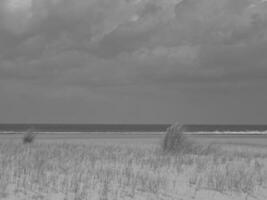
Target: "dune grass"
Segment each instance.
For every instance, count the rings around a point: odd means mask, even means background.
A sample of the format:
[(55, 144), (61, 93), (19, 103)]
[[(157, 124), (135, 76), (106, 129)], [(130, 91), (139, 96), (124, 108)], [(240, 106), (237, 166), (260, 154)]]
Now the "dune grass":
[(215, 152), (217, 153), (221, 152), (221, 151), (220, 147), (213, 144), (202, 144), (196, 141), (184, 134), (185, 132), (185, 127), (178, 123), (176, 123), (167, 128), (165, 136), (163, 139), (162, 144), (161, 146), (164, 153), (173, 154), (177, 154), (182, 153), (187, 154), (192, 153), (190, 154), (205, 155), (212, 153), (214, 154)]
[(161, 145), (145, 146), (140, 145), (132, 146), (115, 144), (101, 145), (66, 143), (42, 143), (34, 140), (34, 131), (29, 131), (25, 134), (21, 143), (9, 142), (0, 142), (0, 199), (8, 199), (8, 195), (27, 194), (26, 199), (46, 199), (69, 200), (88, 199), (92, 200), (127, 199), (159, 199), (164, 200), (181, 198), (185, 200), (194, 198), (202, 190), (208, 190), (222, 193), (233, 192), (241, 194), (252, 195), (260, 188), (267, 189), (267, 149), (244, 146), (205, 144), (199, 144), (184, 135), (182, 126), (175, 124), (168, 129)]
[(33, 128), (30, 129), (29, 129), (24, 133), (23, 138), (23, 144), (28, 144), (33, 143), (35, 138), (36, 134)]
[[(0, 143), (0, 197), (4, 197), (8, 195), (8, 191), (12, 190), (14, 194), (27, 191), (31, 195), (30, 199), (37, 195), (44, 197), (49, 194), (62, 194), (62, 199), (126, 199), (126, 197), (132, 199), (141, 199), (139, 195), (151, 195), (156, 199), (174, 198), (181, 195), (182, 188), (193, 188), (195, 192), (203, 189), (214, 190), (222, 193), (230, 191), (242, 193), (251, 194), (259, 187), (263, 188), (267, 186), (267, 169), (266, 165), (267, 151), (263, 152), (250, 151), (246, 148), (246, 153), (240, 153), (240, 151), (219, 149), (219, 151), (208, 150), (212, 147), (207, 146), (201, 151), (188, 151), (184, 150), (174, 154), (165, 152), (159, 147), (134, 147), (115, 145), (88, 145), (65, 143), (52, 144), (35, 142), (30, 145), (23, 145), (23, 143)], [(218, 147), (212, 146), (213, 149)]]

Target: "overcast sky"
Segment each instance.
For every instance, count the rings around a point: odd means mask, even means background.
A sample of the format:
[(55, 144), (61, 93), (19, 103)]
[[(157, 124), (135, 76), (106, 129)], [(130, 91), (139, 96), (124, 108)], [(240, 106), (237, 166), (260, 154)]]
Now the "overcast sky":
[(267, 123), (267, 0), (111, 0), (0, 0), (0, 123), (171, 123), (175, 121), (183, 123)]

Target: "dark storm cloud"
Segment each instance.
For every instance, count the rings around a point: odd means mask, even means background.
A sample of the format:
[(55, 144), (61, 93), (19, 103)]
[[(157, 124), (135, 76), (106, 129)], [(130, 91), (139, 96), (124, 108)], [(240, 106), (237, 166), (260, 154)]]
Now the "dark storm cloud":
[(71, 69), (75, 66), (75, 69), (86, 66), (88, 62), (87, 54), (78, 51), (72, 50), (74, 51), (65, 51), (62, 53), (58, 53), (54, 55), (50, 54), (46, 56), (42, 56), (41, 58), (34, 60), (29, 60), (24, 57), (20, 57), (14, 60), (10, 61), (2, 61), (0, 69), (1, 77), (6, 79), (10, 78), (18, 80), (30, 81), (34, 80), (43, 82), (56, 81), (61, 74), (67, 73), (67, 71)]
[(152, 32), (132, 33), (131, 31), (127, 31), (115, 30), (106, 36), (99, 42), (94, 46), (92, 44), (92, 47), (88, 50), (93, 54), (97, 55), (100, 57), (104, 57), (108, 58), (117, 56), (118, 55), (123, 52), (133, 52), (133, 51), (143, 47), (146, 45), (148, 40), (151, 33)]
[(249, 70), (247, 69), (256, 70), (262, 68), (266, 68), (266, 59), (267, 45), (267, 41), (259, 43), (258, 42), (250, 45), (227, 45), (215, 46), (211, 46), (204, 48), (202, 52), (200, 53), (200, 57), (201, 65), (211, 68), (215, 68), (220, 67), (224, 68), (226, 70), (243, 70), (241, 69)]
[[(212, 78), (219, 74), (223, 76), (229, 74), (233, 71), (237, 73), (253, 64), (255, 70), (265, 63), (264, 57), (266, 41), (266, 3), (257, 2), (253, 4), (248, 1), (237, 1), (233, 2), (228, 0), (218, 1), (203, 0), (199, 1), (187, 0), (180, 2), (167, 4), (159, 2), (126, 2), (118, 0), (113, 3), (102, 1), (84, 1), (80, 2), (66, 1), (40, 1), (34, 3), (30, 9), (19, 10), (19, 15), (10, 13), (5, 9), (6, 15), (2, 21), (0, 41), (7, 48), (1, 48), (2, 64), (6, 70), (6, 62), (11, 66), (17, 66), (19, 72), (27, 69), (18, 65), (32, 66), (28, 68), (45, 77), (53, 73), (45, 73), (53, 68), (63, 74), (72, 68), (83, 66), (82, 77), (86, 72), (90, 76), (103, 77), (103, 82), (107, 82), (115, 77), (106, 75), (102, 76), (103, 71), (109, 71), (118, 72), (123, 80), (129, 79), (138, 81), (144, 77), (157, 80), (162, 76), (167, 81), (169, 73), (171, 79), (175, 79), (173, 74), (177, 74), (177, 81), (191, 77), (198, 77)], [(70, 59), (69, 55), (72, 51), (82, 55), (88, 54), (88, 59)], [(24, 18), (23, 20), (16, 22), (17, 17)], [(92, 67), (89, 57), (94, 58)], [(109, 61), (113, 69), (108, 69)], [(32, 17), (28, 17), (29, 11)], [(26, 28), (20, 25), (25, 24)], [(16, 29), (14, 23), (18, 25)]]
[(160, 6), (152, 2), (147, 2), (149, 3), (145, 4), (143, 8), (138, 13), (140, 17), (144, 17), (148, 15), (152, 15), (158, 13), (156, 12), (160, 12), (161, 8)]
[[(214, 91), (233, 90), (241, 85), (251, 91), (266, 85), (267, 65), (266, 57), (267, 49), (267, 1), (253, 0), (171, 0), (167, 1), (155, 0), (116, 0), (112, 1), (100, 0), (36, 0), (32, 1), (22, 0), (20, 4), (16, 4), (11, 0), (1, 0), (0, 7), (0, 91), (9, 96), (24, 95), (39, 98), (44, 94), (46, 98), (68, 98), (77, 100), (77, 96), (92, 99), (92, 104), (100, 106), (99, 102), (110, 105), (117, 104), (108, 100), (119, 102), (117, 95), (128, 96), (132, 91), (132, 96), (145, 102), (153, 100), (153, 93), (157, 93), (158, 97), (164, 94), (167, 96), (173, 93), (172, 98), (166, 97), (163, 102), (167, 102), (174, 106), (177, 99), (184, 91), (188, 94), (193, 90), (202, 97), (191, 96), (203, 101), (210, 91)], [(133, 105), (143, 106), (132, 99)], [(122, 100), (127, 111), (127, 101)], [(180, 105), (186, 105), (185, 97)], [(202, 108), (209, 107), (208, 101)], [(159, 101), (153, 105), (159, 107)], [(152, 97), (147, 97), (143, 94), (148, 94)], [(198, 102), (192, 100), (191, 104)]]

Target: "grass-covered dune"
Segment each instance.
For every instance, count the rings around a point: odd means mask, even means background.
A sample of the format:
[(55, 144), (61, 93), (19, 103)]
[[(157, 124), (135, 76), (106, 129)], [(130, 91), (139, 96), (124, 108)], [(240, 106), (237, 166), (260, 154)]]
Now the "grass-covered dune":
[(35, 199), (64, 200), (97, 200), (134, 199), (138, 200), (147, 199), (174, 200), (181, 199), (185, 200), (194, 199), (200, 200), (235, 199), (239, 200), (252, 199), (267, 199), (267, 149), (247, 146), (221, 145), (201, 145), (190, 142), (184, 137), (181, 141), (184, 145), (180, 148), (166, 149), (166, 145), (180, 145), (173, 132), (171, 140), (165, 139), (165, 149), (164, 142), (160, 145), (153, 145), (145, 146), (141, 144), (130, 145), (110, 144), (79, 144), (70, 142), (60, 143), (53, 143), (34, 141), (25, 143), (21, 142), (14, 142), (0, 141), (0, 199), (9, 200)]

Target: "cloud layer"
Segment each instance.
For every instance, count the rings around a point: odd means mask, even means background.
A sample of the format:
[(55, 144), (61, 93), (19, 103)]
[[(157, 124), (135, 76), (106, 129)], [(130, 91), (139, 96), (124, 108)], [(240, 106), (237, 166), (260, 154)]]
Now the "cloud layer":
[[(46, 95), (48, 97), (67, 93), (74, 96), (81, 95), (100, 89), (112, 88), (119, 93), (119, 88), (130, 87), (138, 88), (147, 87), (155, 88), (158, 92), (162, 87), (173, 88), (184, 88), (188, 92), (202, 88), (222, 90), (259, 85), (264, 86), (267, 73), (267, 2), (258, 0), (171, 0), (167, 1), (157, 0), (81, 0), (77, 1), (69, 0), (0, 0), (0, 79), (2, 90), (15, 92), (19, 90), (26, 94)], [(20, 90), (21, 85), (32, 90)], [(135, 89), (132, 93), (142, 93), (140, 89)]]

